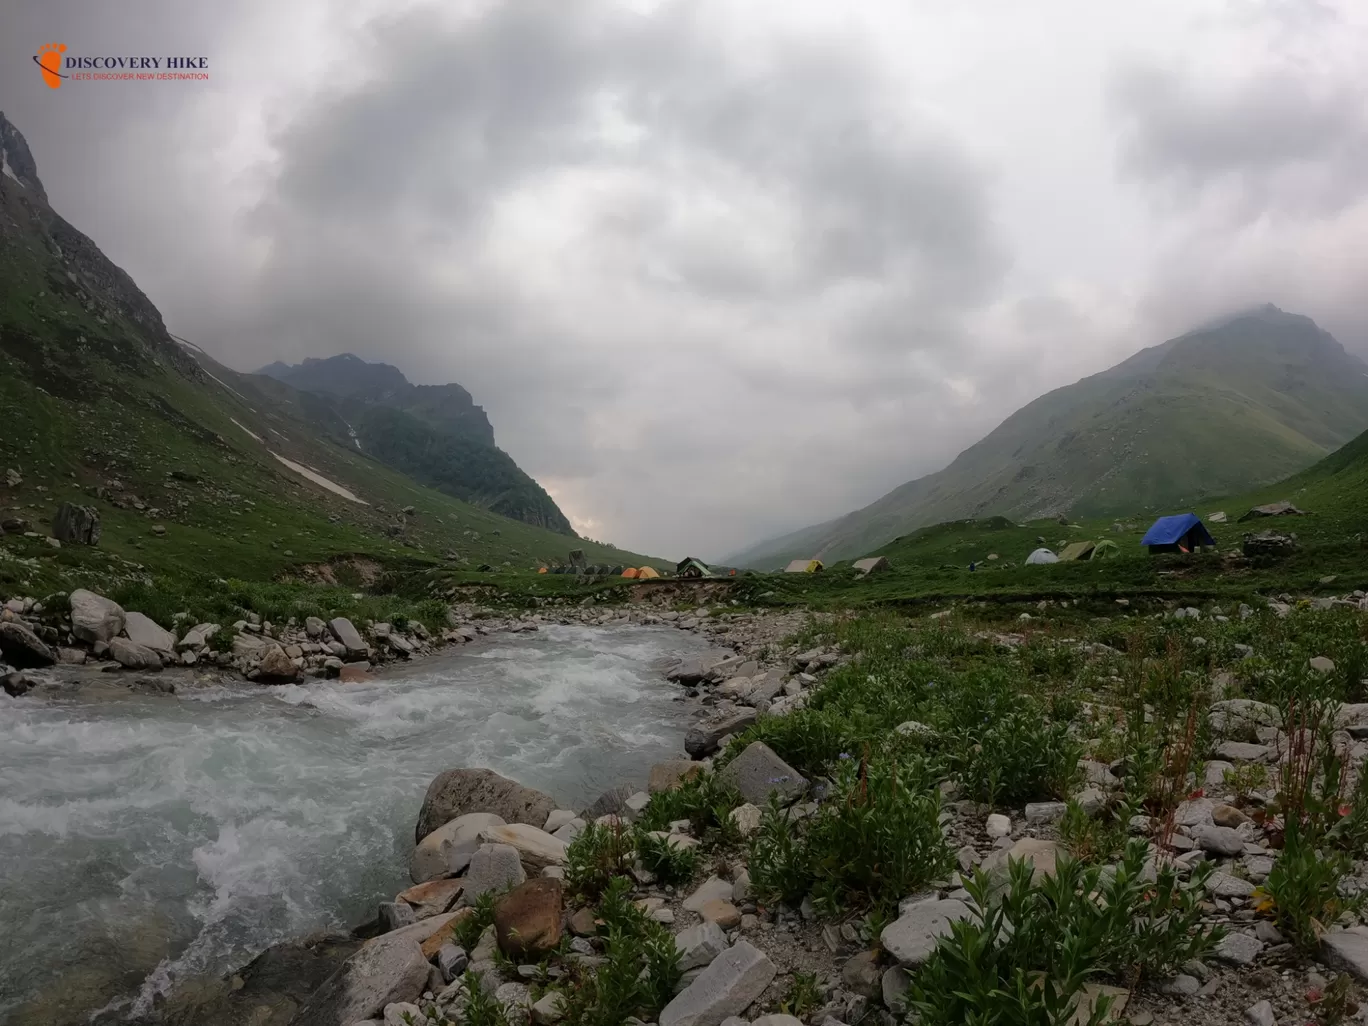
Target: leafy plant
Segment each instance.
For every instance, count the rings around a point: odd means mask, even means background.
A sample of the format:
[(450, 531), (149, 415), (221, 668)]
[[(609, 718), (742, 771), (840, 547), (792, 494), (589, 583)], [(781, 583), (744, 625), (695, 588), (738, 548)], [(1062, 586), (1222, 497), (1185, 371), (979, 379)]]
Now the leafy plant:
[(1341, 892), (1341, 882), (1352, 870), (1352, 860), (1342, 853), (1318, 850), (1311, 836), (1293, 821), (1285, 837), (1283, 850), (1274, 863), (1267, 879), (1255, 892), (1256, 909), (1272, 917), (1277, 926), (1292, 943), (1305, 952), (1317, 948), (1324, 933), (1345, 912), (1354, 910), (1361, 905), (1361, 899), (1345, 897)]
[(699, 862), (698, 850), (694, 847), (673, 844), (665, 837), (643, 832), (638, 836), (637, 857), (645, 869), (654, 874), (662, 885), (675, 885), (688, 882), (696, 872)]
[(788, 991), (779, 1002), (780, 1013), (805, 1020), (810, 1013), (820, 1006), (822, 998), (816, 973), (794, 972), (793, 980)]
[(1128, 841), (1129, 823), (1136, 810), (1135, 806), (1125, 802), (1115, 803), (1104, 808), (1092, 816), (1071, 798), (1058, 825), (1060, 837), (1069, 848), (1074, 857), (1085, 863), (1106, 863), (1117, 857), (1124, 849)]
[(495, 998), (493, 988), (486, 988), (481, 973), (466, 972), (463, 977), (464, 989), (467, 1001), (462, 1021), (465, 1026), (512, 1026), (502, 1004)]
[(470, 914), (457, 920), (453, 926), (452, 931), (458, 945), (468, 952), (472, 952), (478, 944), (480, 937), (488, 927), (492, 925), (494, 918), (494, 908), (498, 895), (494, 890), (488, 890), (479, 896), (474, 903)]
[(567, 847), (565, 861), (566, 885), (571, 892), (593, 899), (603, 893), (614, 879), (628, 872), (636, 846), (636, 839), (632, 830), (619, 822), (611, 824), (589, 823)]
[(1267, 768), (1261, 763), (1244, 763), (1225, 770), (1223, 774), (1223, 781), (1235, 794), (1235, 799), (1238, 804), (1244, 804), (1248, 802), (1252, 793), (1261, 790), (1267, 786), (1268, 778)]
[(1359, 998), (1352, 979), (1348, 974), (1341, 973), (1323, 990), (1313, 989), (1307, 993), (1306, 997), (1320, 1026), (1341, 1026), (1359, 1011)]

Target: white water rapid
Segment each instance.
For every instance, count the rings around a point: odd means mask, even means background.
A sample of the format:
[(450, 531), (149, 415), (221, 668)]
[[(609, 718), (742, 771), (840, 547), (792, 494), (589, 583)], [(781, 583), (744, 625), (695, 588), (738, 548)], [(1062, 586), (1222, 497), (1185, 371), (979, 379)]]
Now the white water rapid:
[(140, 1012), (177, 977), (234, 968), (274, 942), (328, 927), (347, 927), (374, 916), (375, 905), (404, 887), (417, 810), (433, 775), (455, 766), (488, 767), (553, 795), (563, 807), (582, 808), (610, 786), (644, 783), (650, 764), (681, 752), (687, 712), (660, 672), (675, 657), (704, 651), (704, 641), (670, 629), (552, 627), (530, 634), (499, 636), (391, 676), (360, 684), (328, 682), (269, 688), (243, 683), (149, 696), (102, 684), (70, 694), (0, 700), (0, 1023), (65, 1022), (75, 1007)]

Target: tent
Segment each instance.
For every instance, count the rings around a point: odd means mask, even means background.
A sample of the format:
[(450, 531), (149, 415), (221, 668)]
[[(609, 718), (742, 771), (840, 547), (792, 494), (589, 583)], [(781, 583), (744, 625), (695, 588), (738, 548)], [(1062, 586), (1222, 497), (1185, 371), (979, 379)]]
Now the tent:
[(1091, 541), (1080, 541), (1069, 544), (1058, 555), (1058, 559), (1063, 562), (1085, 560), (1091, 559), (1096, 544)]
[(792, 573), (798, 572), (803, 573), (811, 573), (819, 571), (823, 569), (823, 565), (818, 559), (798, 559), (790, 562), (785, 568), (785, 572)]
[(1091, 560), (1098, 560), (1114, 558), (1120, 555), (1120, 548), (1115, 541), (1108, 540), (1103, 540), (1096, 543), (1091, 556)]
[(1197, 516), (1191, 513), (1159, 517), (1144, 535), (1140, 544), (1148, 547), (1151, 554), (1170, 552), (1181, 552), (1188, 553), (1203, 545), (1215, 546), (1215, 540)]
[(1027, 565), (1038, 565), (1049, 564), (1058, 562), (1058, 558), (1051, 550), (1044, 548), (1038, 548), (1027, 557), (1025, 561)]
[(856, 560), (853, 564), (853, 568), (863, 575), (875, 572), (890, 569), (890, 564), (886, 557), (869, 557), (864, 559)]
[(621, 576), (624, 572), (624, 567), (619, 565), (613, 567), (608, 571), (609, 575), (616, 576)]
[(637, 570), (637, 579), (641, 580), (654, 579), (659, 578), (659, 573), (653, 568), (649, 566), (643, 566)]
[(548, 567), (542, 566), (536, 571), (540, 574), (544, 574), (548, 573)]
[(630, 567), (623, 570), (621, 574), (622, 578), (634, 579), (638, 577), (638, 569)]
[(1254, 507), (1239, 518), (1239, 522), (1245, 522), (1253, 519), (1286, 515), (1305, 515), (1303, 511), (1293, 505), (1290, 501), (1283, 500), (1276, 502)]
[(711, 572), (708, 566), (700, 560), (694, 557), (687, 557), (676, 566), (676, 573), (679, 577), (698, 578), (710, 576)]

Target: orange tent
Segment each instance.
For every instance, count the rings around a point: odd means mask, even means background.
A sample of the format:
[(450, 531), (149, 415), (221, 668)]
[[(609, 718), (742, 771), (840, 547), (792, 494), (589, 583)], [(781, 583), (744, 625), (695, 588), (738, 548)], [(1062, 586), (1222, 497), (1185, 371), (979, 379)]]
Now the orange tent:
[(624, 570), (621, 575), (624, 578), (634, 579), (638, 577), (638, 569), (629, 567)]
[(649, 566), (639, 568), (637, 575), (638, 579), (654, 579), (659, 577), (659, 573), (653, 568)]
[(543, 566), (538, 569), (538, 574), (544, 574), (548, 573), (548, 568)]

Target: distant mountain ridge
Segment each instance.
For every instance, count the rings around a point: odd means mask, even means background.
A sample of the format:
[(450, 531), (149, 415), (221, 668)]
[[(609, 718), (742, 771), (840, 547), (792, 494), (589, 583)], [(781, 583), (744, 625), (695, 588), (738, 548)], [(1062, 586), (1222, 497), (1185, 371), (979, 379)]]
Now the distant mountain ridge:
[(399, 369), (388, 364), (367, 362), (349, 353), (326, 358), (308, 358), (296, 366), (276, 361), (255, 372), (322, 400), (310, 412), (317, 426), (343, 441), (342, 434), (360, 449), (422, 483), (503, 515), (567, 535), (575, 534), (568, 519), (547, 492), (495, 444), (494, 432), (486, 414), (465, 388), (455, 383), (433, 386), (412, 384)]
[(1368, 427), (1368, 367), (1308, 318), (1266, 305), (1208, 323), (1205, 327), (1143, 350), (1114, 367), (1043, 395), (1016, 412), (942, 470), (906, 483), (871, 504), (839, 518), (752, 546), (728, 558), (731, 563), (769, 569), (808, 555), (834, 560), (857, 557), (911, 530), (943, 521), (999, 515), (1021, 520), (1050, 515), (1120, 515), (1182, 504), (1205, 496), (1245, 492), (1303, 470)]

